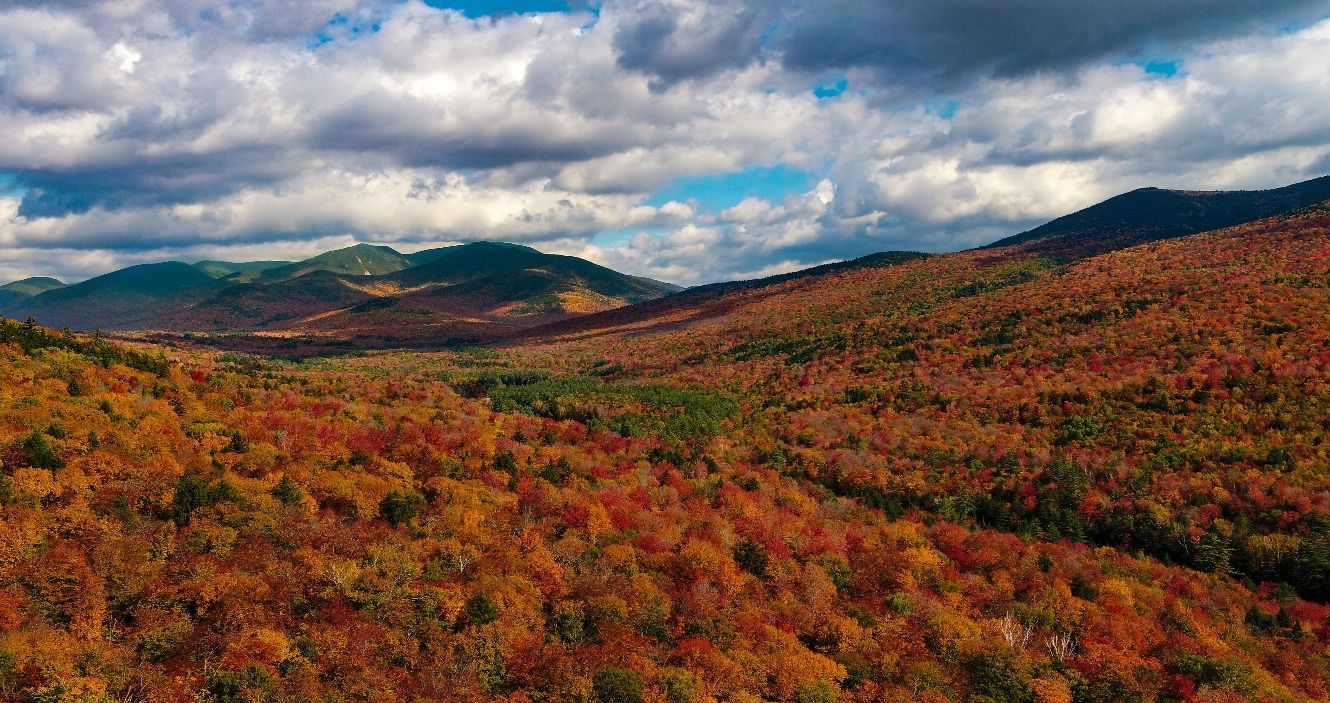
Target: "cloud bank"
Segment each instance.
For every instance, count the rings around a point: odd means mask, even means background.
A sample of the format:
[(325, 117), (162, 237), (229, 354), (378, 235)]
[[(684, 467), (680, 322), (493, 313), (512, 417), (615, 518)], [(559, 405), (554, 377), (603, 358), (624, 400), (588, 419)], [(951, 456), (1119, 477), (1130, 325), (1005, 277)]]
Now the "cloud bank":
[[(0, 16), (0, 224), (0, 280), (45, 273), (76, 279), (141, 261), (299, 257), (360, 240), (408, 249), (471, 239), (502, 239), (591, 258), (629, 272), (690, 284), (781, 271), (885, 249), (949, 250), (982, 244), (1135, 187), (1255, 188), (1276, 186), (1330, 172), (1330, 0), (1170, 0), (1152, 3), (1028, 0), (996, 5), (978, 0), (793, 1), (614, 0), (569, 11), (476, 17), (414, 1), (330, 0), (296, 4), (269, 0), (68, 0), (6, 4)], [(687, 184), (777, 166), (808, 174), (813, 187), (784, 193), (739, 193), (719, 207)], [(684, 195), (665, 201), (653, 196), (664, 189)]]

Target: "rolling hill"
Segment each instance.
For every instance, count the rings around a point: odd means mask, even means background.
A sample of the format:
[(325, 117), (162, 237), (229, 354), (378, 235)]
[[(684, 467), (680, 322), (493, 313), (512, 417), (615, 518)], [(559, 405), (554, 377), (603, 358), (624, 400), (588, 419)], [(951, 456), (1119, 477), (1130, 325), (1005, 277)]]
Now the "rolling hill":
[(31, 277), (0, 286), (0, 314), (33, 296), (46, 291), (63, 287), (66, 285), (57, 279), (48, 277)]
[[(851, 269), (748, 291), (732, 291), (695, 308), (633, 316), (634, 308), (617, 311), (611, 325), (542, 328), (506, 347), (528, 367), (551, 373), (660, 381), (747, 394), (765, 410), (745, 441), (757, 456), (772, 457), (840, 495), (853, 496), (896, 514), (919, 508), (994, 529), (1143, 551), (1166, 562), (1288, 584), (1311, 598), (1330, 599), (1330, 558), (1308, 567), (1311, 552), (1330, 547), (1319, 521), (1330, 517), (1326, 412), (1330, 407), (1330, 268), (1330, 205), (1219, 230), (1128, 248), (1062, 265), (1015, 245), (911, 260), (887, 267)], [(1278, 542), (1288, 551), (1263, 551)]]
[(191, 266), (175, 262), (131, 267), (61, 289), (26, 294), (50, 283), (30, 280), (0, 291), (11, 302), (3, 311), (11, 317), (36, 316), (43, 324), (89, 329), (270, 334), (288, 338), (308, 335), (320, 339), (357, 340), (357, 344), (372, 346), (386, 343), (441, 344), (447, 341), (493, 339), (530, 326), (659, 297), (680, 290), (677, 286), (619, 273), (576, 257), (549, 255), (518, 244), (479, 242), (402, 254), (389, 247), (362, 244), (322, 254), (300, 262), (199, 262)]
[[(287, 337), (306, 335), (321, 339), (357, 339), (359, 344), (422, 344), (497, 338), (525, 327), (659, 297), (678, 290), (675, 286), (619, 273), (574, 257), (549, 255), (524, 246), (501, 243), (480, 242), (402, 255), (384, 247), (354, 247), (322, 255), (296, 265), (267, 270), (164, 318), (157, 328), (182, 331), (259, 332)], [(222, 279), (230, 284), (240, 277)]]
[(26, 299), (11, 311), (14, 317), (36, 316), (44, 325), (59, 327), (65, 325), (78, 329), (132, 330), (150, 324), (165, 314), (203, 299), (226, 286), (205, 273), (180, 261), (136, 265), (68, 286), (45, 291)]
[[(1261, 191), (1184, 191), (1144, 188), (1124, 193), (1080, 211), (1056, 219), (1027, 232), (1008, 237), (970, 252), (975, 256), (1000, 258), (1043, 257), (1051, 263), (1064, 263), (1142, 244), (1238, 225), (1314, 207), (1330, 199), (1330, 175), (1276, 189)], [(818, 278), (843, 271), (899, 264), (924, 255), (907, 252), (881, 252), (856, 259), (755, 280), (718, 283), (695, 287), (671, 296), (535, 327), (521, 332), (517, 338), (532, 340), (613, 334), (631, 329), (634, 334), (696, 323), (727, 315), (743, 303), (816, 285)]]
[(814, 284), (819, 277), (859, 269), (887, 267), (930, 256), (920, 252), (888, 251), (871, 254), (850, 260), (825, 264), (787, 273), (749, 280), (723, 282), (692, 287), (670, 295), (623, 307), (606, 310), (534, 327), (519, 334), (519, 338), (533, 339), (582, 333), (593, 334), (623, 327), (641, 330), (661, 326), (679, 325), (724, 315), (746, 299), (757, 298), (789, 289), (791, 285)]
[(315, 269), (290, 279), (273, 282), (254, 282), (231, 285), (220, 292), (166, 317), (159, 326), (169, 329), (196, 331), (234, 331), (264, 328), (362, 302), (374, 297), (349, 285), (343, 276), (328, 270)]

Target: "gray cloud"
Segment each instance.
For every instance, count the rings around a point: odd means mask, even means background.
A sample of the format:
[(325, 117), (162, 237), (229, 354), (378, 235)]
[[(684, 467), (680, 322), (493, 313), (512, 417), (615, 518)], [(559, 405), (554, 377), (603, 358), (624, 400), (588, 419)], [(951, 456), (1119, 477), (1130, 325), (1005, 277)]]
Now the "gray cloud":
[(620, 67), (653, 75), (653, 89), (662, 90), (682, 80), (709, 77), (723, 71), (743, 67), (761, 56), (763, 38), (775, 18), (774, 8), (763, 2), (747, 3), (718, 2), (672, 3), (650, 0), (624, 9), (622, 22), (615, 30), (614, 43)]
[(708, 76), (769, 58), (778, 58), (787, 69), (817, 73), (853, 71), (889, 95), (937, 94), (968, 87), (979, 79), (1020, 77), (1042, 72), (1066, 73), (1096, 59), (1172, 59), (1206, 41), (1258, 32), (1275, 33), (1295, 24), (1317, 21), (1330, 12), (1330, 0), (1160, 0), (1149, 2), (1120, 2), (1113, 0), (1018, 0), (1000, 3), (983, 0), (756, 0), (742, 4), (706, 1), (673, 4), (652, 0), (626, 11), (614, 39), (621, 67), (650, 74), (659, 89), (683, 80)]
[(1245, 0), (1160, 0), (1149, 2), (1119, 2), (1112, 0), (1019, 0), (997, 3), (982, 0), (823, 0), (799, 2), (787, 10), (772, 40), (789, 67), (813, 71), (864, 68), (878, 73), (883, 81), (951, 87), (977, 78), (1022, 76), (1041, 71), (1065, 71), (1104, 57), (1172, 58), (1201, 41), (1259, 31), (1276, 31), (1291, 23), (1321, 19), (1330, 8), (1326, 0), (1274, 0), (1256, 3)]
[(386, 95), (364, 94), (332, 113), (318, 118), (311, 126), (309, 146), (320, 149), (354, 151), (390, 155), (398, 164), (456, 169), (494, 169), (535, 162), (573, 163), (617, 152), (643, 141), (631, 125), (611, 123), (593, 124), (568, 124), (561, 114), (541, 114), (525, 105), (506, 104), (493, 111), (490, 120), (461, 122), (439, 113), (438, 106), (422, 100)]

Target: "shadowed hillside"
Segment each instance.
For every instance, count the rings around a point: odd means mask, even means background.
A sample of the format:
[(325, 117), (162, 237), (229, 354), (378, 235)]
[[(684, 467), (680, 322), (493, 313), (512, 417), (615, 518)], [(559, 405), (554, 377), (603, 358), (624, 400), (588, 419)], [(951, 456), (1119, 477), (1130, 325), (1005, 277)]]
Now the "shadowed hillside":
[(1277, 189), (1259, 191), (1185, 191), (1144, 188), (1123, 194), (1023, 233), (997, 241), (990, 247), (1001, 247), (1023, 244), (1026, 251), (1065, 260), (1089, 256), (1146, 242), (1172, 238), (1232, 226), (1315, 205), (1330, 199), (1330, 175)]
[(12, 311), (14, 317), (35, 316), (45, 325), (57, 327), (66, 326), (87, 330), (98, 328), (113, 330), (137, 329), (150, 324), (171, 311), (206, 298), (226, 286), (199, 270), (181, 262), (167, 262), (133, 266), (71, 285), (46, 291), (26, 299)]

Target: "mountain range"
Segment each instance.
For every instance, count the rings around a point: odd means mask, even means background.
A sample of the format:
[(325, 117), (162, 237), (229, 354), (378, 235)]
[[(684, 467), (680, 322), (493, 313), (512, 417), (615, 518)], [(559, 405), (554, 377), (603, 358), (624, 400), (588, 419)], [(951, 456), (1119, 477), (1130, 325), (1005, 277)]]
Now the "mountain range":
[(478, 242), (405, 254), (388, 247), (360, 244), (296, 262), (266, 261), (237, 263), (213, 261), (140, 264), (67, 286), (53, 279), (27, 279), (4, 286), (0, 314), (16, 318), (34, 316), (44, 325), (79, 329), (188, 331), (281, 337), (295, 335), (411, 342), (432, 339), (490, 339), (508, 331), (659, 297), (680, 290), (671, 284), (626, 275), (575, 257), (550, 255), (522, 245)]
[[(582, 334), (622, 327), (650, 328), (723, 315), (742, 301), (845, 270), (890, 266), (928, 255), (914, 252), (886, 252), (761, 279), (710, 284), (685, 290), (668, 283), (624, 274), (579, 258), (546, 254), (526, 246), (497, 242), (476, 242), (403, 254), (390, 247), (360, 244), (298, 261), (160, 263), (132, 266), (68, 286), (53, 278), (29, 278), (0, 287), (0, 315), (15, 318), (35, 317), (47, 326), (199, 335), (217, 345), (271, 352), (308, 353), (351, 347), (431, 346)], [(1146, 188), (1131, 191), (977, 250), (994, 255), (1038, 256), (1060, 264), (1127, 247), (1231, 226), (1304, 209), (1330, 199), (1329, 176), (1266, 191), (1193, 191)]]

